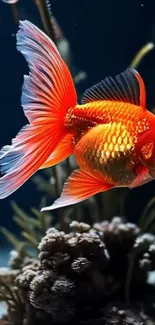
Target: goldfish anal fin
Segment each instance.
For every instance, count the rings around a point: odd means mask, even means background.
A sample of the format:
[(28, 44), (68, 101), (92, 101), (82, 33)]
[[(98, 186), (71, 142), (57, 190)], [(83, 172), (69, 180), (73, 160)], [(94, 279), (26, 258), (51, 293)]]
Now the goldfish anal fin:
[(138, 187), (147, 183), (153, 179), (149, 173), (149, 169), (145, 166), (143, 165), (139, 165), (141, 166), (137, 166), (136, 170), (135, 168), (135, 172), (136, 178), (135, 179), (129, 187), (131, 189)]
[(44, 164), (39, 168), (41, 169), (51, 167), (59, 163), (68, 157), (73, 153), (74, 149), (73, 140), (73, 136), (71, 134), (67, 134), (57, 147), (53, 152), (48, 158)]
[(115, 77), (108, 77), (86, 90), (83, 96), (82, 101), (83, 104), (93, 101), (106, 100), (119, 101), (129, 103), (143, 107), (145, 110), (146, 103), (146, 99), (145, 86), (143, 81), (141, 77), (137, 71), (133, 69), (129, 68), (123, 72)]
[(67, 180), (63, 188), (63, 190), (61, 195), (51, 206), (43, 208), (42, 211), (51, 210), (53, 210), (62, 207), (75, 204), (81, 202), (98, 193), (104, 191), (111, 189), (112, 187), (111, 185), (105, 184), (102, 181), (79, 169), (75, 170)]

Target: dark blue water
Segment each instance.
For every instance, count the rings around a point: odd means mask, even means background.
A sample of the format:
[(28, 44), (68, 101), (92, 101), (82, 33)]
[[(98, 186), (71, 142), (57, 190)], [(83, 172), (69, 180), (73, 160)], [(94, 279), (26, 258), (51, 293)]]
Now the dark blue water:
[[(126, 69), (138, 49), (147, 42), (155, 40), (155, 1), (133, 0), (128, 1), (120, 0), (110, 0), (106, 1), (98, 0), (94, 1), (88, 0), (52, 0), (51, 5), (52, 11), (62, 28), (71, 45), (74, 63), (87, 72), (88, 76), (87, 80), (81, 84), (78, 91), (82, 92), (88, 87), (109, 75), (114, 75)], [(20, 104), (21, 87), (23, 79), (23, 74), (28, 72), (27, 64), (22, 56), (16, 51), (15, 34), (17, 30), (17, 26), (13, 20), (10, 7), (0, 1), (0, 111), (1, 115), (0, 124), (0, 147), (10, 143), (11, 138), (15, 136), (18, 131), (26, 122)], [(19, 232), (12, 220), (12, 210), (10, 206), (10, 200), (15, 200), (24, 210), (29, 211), (31, 206), (38, 206), (42, 193), (38, 193), (35, 186), (30, 179), (25, 185), (10, 197), (4, 200), (0, 201), (0, 224), (17, 233)], [(137, 219), (146, 203), (155, 193), (155, 182), (130, 192), (126, 208), (126, 214), (130, 220)], [(155, 53), (153, 50), (145, 59), (139, 68), (141, 74), (145, 81), (147, 92), (147, 100), (149, 104), (155, 105)], [(21, 9), (23, 17), (29, 19), (40, 27), (41, 23), (38, 13), (33, 1), (21, 0)]]

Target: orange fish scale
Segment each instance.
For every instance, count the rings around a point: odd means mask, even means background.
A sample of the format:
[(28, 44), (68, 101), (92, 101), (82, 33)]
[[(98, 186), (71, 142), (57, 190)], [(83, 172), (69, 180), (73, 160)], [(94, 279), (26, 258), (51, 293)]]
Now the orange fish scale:
[[(72, 108), (68, 111), (65, 122), (65, 126), (74, 134), (75, 150), (76, 159), (80, 168), (86, 170), (91, 173), (95, 171), (95, 173), (99, 173), (100, 177), (106, 177), (109, 183), (110, 182), (121, 185), (127, 185), (132, 182), (135, 176), (132, 171), (134, 164), (137, 162), (134, 149), (135, 149), (135, 144), (140, 133), (147, 130), (149, 127), (149, 123), (146, 114), (142, 108), (142, 107), (134, 105), (130, 103), (107, 101), (95, 101), (97, 102), (92, 102), (82, 105), (78, 105), (74, 108)], [(93, 129), (99, 125), (99, 129), (95, 137), (91, 135)]]
[(75, 107), (69, 109), (66, 115), (65, 121), (65, 125), (68, 129), (76, 131), (82, 131), (101, 123), (117, 122), (121, 122), (125, 120), (126, 124), (131, 127), (135, 118), (141, 111), (141, 107), (128, 103), (121, 102), (105, 101), (95, 101), (97, 102), (92, 102), (82, 105), (78, 105)]
[[(134, 163), (135, 126), (134, 123), (135, 114), (132, 113), (136, 110), (138, 114), (142, 110), (137, 106), (125, 103), (97, 102), (98, 103), (90, 103), (71, 110), (69, 123), (70, 127), (73, 123), (75, 132), (75, 125), (78, 125), (78, 131), (86, 129), (87, 132), (83, 135), (80, 140), (76, 141), (76, 135), (75, 138), (75, 143), (77, 143), (75, 150), (76, 159), (80, 167), (90, 172), (93, 170), (97, 171), (105, 177), (108, 177), (108, 181), (123, 184), (130, 183), (134, 178), (131, 167)], [(100, 129), (95, 139), (90, 137), (88, 130), (98, 125), (106, 126)], [(124, 118), (128, 109), (130, 110), (127, 122)], [(139, 125), (139, 127), (145, 127), (146, 121)], [(82, 115), (85, 115), (86, 124), (83, 122)], [(92, 114), (94, 119), (92, 124)], [(89, 124), (90, 119), (91, 123)]]
[(98, 131), (96, 138), (91, 138), (91, 131), (85, 134), (77, 144), (75, 148), (75, 152), (76, 158), (80, 168), (87, 170), (89, 172), (96, 171), (105, 178), (106, 177), (109, 182), (123, 184), (121, 185), (131, 182), (134, 178), (134, 176), (131, 169), (131, 165), (133, 165), (134, 154), (134, 144), (131, 135), (129, 131), (124, 132), (125, 137), (122, 139), (122, 130), (124, 130), (124, 125), (121, 123), (109, 123), (109, 125), (101, 125)]

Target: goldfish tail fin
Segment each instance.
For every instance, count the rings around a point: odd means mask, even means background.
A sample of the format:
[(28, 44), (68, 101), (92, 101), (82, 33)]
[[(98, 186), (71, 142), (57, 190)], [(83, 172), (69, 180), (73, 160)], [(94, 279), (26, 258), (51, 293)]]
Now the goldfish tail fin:
[[(21, 129), (21, 130), (13, 140), (11, 145), (4, 146), (0, 152), (0, 165), (1, 173), (5, 175), (0, 178), (0, 199), (5, 198), (15, 191), (27, 180), (47, 161), (54, 150), (59, 147), (59, 156), (58, 160), (61, 161), (61, 148), (64, 150), (64, 146), (59, 146), (61, 141), (66, 137), (67, 131), (64, 126), (64, 119), (68, 108), (76, 106), (77, 98), (73, 82), (67, 66), (61, 57), (54, 43), (41, 31), (29, 21), (20, 22), (20, 28), (17, 34), (17, 48), (24, 56), (28, 63), (30, 71), (29, 76), (24, 76), (24, 85), (23, 83), (21, 102), (25, 115), (30, 123)], [(71, 150), (71, 146), (66, 147), (66, 156), (70, 154)], [(71, 136), (67, 139), (71, 144)], [(62, 152), (62, 159), (64, 159), (64, 152)], [(55, 158), (54, 162), (57, 162)]]

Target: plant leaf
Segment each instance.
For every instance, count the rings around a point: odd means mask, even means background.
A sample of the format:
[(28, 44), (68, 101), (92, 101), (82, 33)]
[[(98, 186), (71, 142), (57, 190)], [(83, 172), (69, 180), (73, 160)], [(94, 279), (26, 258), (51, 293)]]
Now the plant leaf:
[[(24, 231), (21, 233), (24, 238), (28, 240), (28, 242), (33, 246), (31, 247), (38, 248), (39, 241), (34, 237), (30, 234)], [(40, 235), (40, 239), (41, 241), (41, 237)]]
[(139, 224), (140, 229), (144, 232), (148, 231), (148, 228), (152, 227), (151, 226), (151, 224), (155, 223), (155, 197), (153, 197), (148, 203), (145, 208), (140, 219)]
[(43, 235), (50, 226), (52, 222), (52, 215), (48, 214), (50, 213), (45, 213), (41, 212), (35, 208), (32, 208), (31, 210), (35, 216), (39, 219), (40, 229), (43, 233)]
[(1, 227), (0, 229), (1, 231), (12, 245), (18, 250), (19, 244), (20, 246), (20, 242), (17, 237), (4, 227)]

